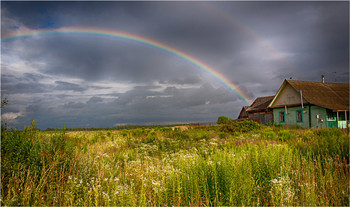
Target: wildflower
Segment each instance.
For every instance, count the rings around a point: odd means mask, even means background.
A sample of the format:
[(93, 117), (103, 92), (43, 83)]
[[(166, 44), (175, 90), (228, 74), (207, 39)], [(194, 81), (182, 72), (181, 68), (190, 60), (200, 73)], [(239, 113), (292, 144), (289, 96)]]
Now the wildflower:
[(109, 195), (107, 193), (103, 192), (102, 193), (104, 197), (109, 197)]
[(153, 180), (152, 179), (152, 184), (156, 186), (159, 186), (160, 184), (160, 183)]

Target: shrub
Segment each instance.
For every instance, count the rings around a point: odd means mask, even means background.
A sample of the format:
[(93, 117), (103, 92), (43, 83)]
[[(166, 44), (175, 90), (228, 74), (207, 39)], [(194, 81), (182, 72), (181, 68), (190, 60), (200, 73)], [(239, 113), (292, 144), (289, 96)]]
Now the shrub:
[(272, 128), (268, 127), (264, 129), (260, 134), (261, 137), (264, 138), (272, 139), (275, 138), (276, 135), (275, 134)]
[(146, 138), (144, 143), (150, 144), (154, 143), (154, 144), (158, 141), (158, 137), (156, 132), (152, 131), (152, 132), (148, 134), (147, 138)]
[(304, 131), (303, 137), (305, 140), (309, 140), (313, 138), (314, 138), (315, 135), (313, 130), (310, 129), (308, 130), (305, 132)]
[(293, 134), (288, 131), (290, 130), (282, 130), (278, 132), (278, 139), (282, 141), (289, 140), (295, 137), (294, 136)]
[(189, 133), (188, 135), (187, 131), (182, 131), (181, 129), (177, 128), (175, 128), (173, 132), (172, 131), (171, 135), (173, 138), (184, 139), (189, 139)]
[(342, 130), (339, 128), (325, 128), (317, 130), (317, 132), (316, 132), (318, 136), (323, 137), (329, 137), (334, 136), (338, 137), (342, 135)]
[(147, 134), (147, 130), (146, 132), (143, 128), (139, 128), (131, 130), (131, 132), (134, 138), (135, 137), (141, 137), (146, 135)]
[(229, 135), (225, 132), (220, 132), (219, 135), (220, 138), (223, 139), (227, 138), (228, 136)]
[(222, 130), (226, 132), (237, 132), (244, 133), (249, 132), (255, 130), (257, 130), (261, 128), (261, 125), (258, 123), (254, 121), (248, 120), (243, 120), (245, 121), (235, 122), (230, 122), (230, 123), (223, 126)]
[(265, 126), (276, 127), (283, 127), (283, 125), (282, 124), (278, 124), (274, 122), (270, 122), (264, 125), (267, 125)]

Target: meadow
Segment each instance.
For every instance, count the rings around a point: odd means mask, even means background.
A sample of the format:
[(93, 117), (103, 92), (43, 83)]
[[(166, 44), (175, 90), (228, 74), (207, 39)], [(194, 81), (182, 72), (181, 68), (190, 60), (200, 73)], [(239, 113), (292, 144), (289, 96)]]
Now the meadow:
[(71, 131), (63, 130), (42, 131), (35, 129), (34, 123), (23, 130), (3, 130), (1, 134), (1, 205), (12, 206), (24, 205), (29, 206), (45, 205), (54, 206), (224, 206), (240, 206), (244, 205), (257, 206), (349, 206), (349, 134), (347, 130), (333, 129), (305, 129), (274, 126), (264, 126), (248, 121), (219, 126), (179, 128), (164, 127), (90, 131)]

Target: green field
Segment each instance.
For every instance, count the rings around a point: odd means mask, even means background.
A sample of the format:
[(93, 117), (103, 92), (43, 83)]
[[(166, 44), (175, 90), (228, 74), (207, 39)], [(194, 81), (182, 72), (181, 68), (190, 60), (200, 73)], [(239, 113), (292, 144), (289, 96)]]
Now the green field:
[(323, 129), (315, 130), (269, 126), (262, 126), (249, 122), (243, 122), (235, 125), (174, 129), (165, 127), (94, 131), (39, 131), (30, 126), (23, 131), (14, 130), (2, 131), (1, 136), (1, 205), (100, 206), (217, 206), (266, 205), (280, 206), (285, 205), (312, 206), (316, 205), (349, 206), (349, 132), (338, 129)]

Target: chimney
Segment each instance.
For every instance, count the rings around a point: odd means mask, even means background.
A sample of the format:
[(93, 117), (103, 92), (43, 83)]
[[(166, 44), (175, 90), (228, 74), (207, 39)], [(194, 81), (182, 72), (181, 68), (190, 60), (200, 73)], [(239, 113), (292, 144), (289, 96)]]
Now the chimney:
[(321, 77), (322, 77), (322, 83), (325, 83), (325, 79), (323, 74)]

